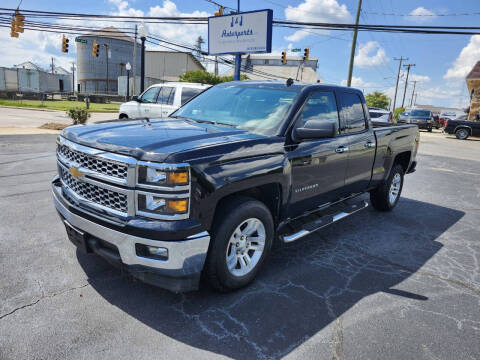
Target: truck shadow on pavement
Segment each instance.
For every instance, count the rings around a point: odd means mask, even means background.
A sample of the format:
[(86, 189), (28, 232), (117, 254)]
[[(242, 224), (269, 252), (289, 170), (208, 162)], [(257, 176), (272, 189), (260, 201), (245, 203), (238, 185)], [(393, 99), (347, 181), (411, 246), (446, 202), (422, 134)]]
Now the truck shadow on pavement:
[(395, 287), (424, 267), (422, 271), (428, 271), (428, 262), (443, 246), (436, 239), (464, 216), (463, 212), (423, 202), (403, 198), (392, 213), (380, 213), (368, 209), (304, 239), (273, 251), (255, 282), (249, 287), (230, 294), (217, 294), (207, 289), (185, 294), (175, 294), (138, 282), (127, 279), (96, 256), (86, 256), (77, 251), (77, 258), (94, 289), (109, 302), (160, 333), (194, 347), (234, 358), (259, 359), (278, 358), (284, 356), (323, 330), (321, 340), (326, 351), (339, 352), (342, 346), (342, 315), (367, 296), (382, 292), (401, 297), (410, 302), (430, 301), (424, 294), (415, 294)]

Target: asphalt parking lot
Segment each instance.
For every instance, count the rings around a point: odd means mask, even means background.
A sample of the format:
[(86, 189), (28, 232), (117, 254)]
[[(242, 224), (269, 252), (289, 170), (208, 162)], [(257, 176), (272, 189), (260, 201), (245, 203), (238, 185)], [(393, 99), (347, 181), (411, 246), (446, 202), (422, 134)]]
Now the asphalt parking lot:
[(210, 359), (214, 358), (273, 359), (279, 358), (358, 359), (480, 359), (480, 140), (460, 141), (437, 132), (430, 134), (422, 132), (417, 172), (407, 176), (402, 198), (393, 213), (379, 213), (370, 208), (289, 246), (275, 250), (255, 283), (246, 289), (225, 295), (213, 293), (207, 289), (187, 294), (174, 294), (130, 279), (98, 257), (80, 254), (67, 239), (65, 231), (55, 212), (50, 196), (49, 183), (55, 172), (55, 135), (0, 136), (0, 359), (151, 359)]

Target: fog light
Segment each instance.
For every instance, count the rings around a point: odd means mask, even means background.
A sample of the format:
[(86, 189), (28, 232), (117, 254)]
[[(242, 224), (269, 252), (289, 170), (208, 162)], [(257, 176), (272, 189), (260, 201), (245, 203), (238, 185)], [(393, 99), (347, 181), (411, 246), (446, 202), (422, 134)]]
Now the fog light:
[(137, 256), (158, 260), (168, 260), (168, 250), (167, 248), (151, 246), (150, 245), (138, 244), (139, 243), (135, 244), (136, 252)]

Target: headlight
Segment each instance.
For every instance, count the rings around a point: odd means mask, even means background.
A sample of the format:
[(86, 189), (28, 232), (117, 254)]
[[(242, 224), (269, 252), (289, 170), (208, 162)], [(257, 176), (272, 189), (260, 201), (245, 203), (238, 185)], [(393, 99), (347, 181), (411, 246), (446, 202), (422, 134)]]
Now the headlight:
[(141, 192), (137, 192), (137, 212), (142, 215), (154, 217), (160, 217), (164, 216), (165, 218), (174, 217), (184, 217), (184, 215), (188, 215), (189, 205), (189, 198), (171, 198), (164, 194), (157, 194)]
[(159, 219), (172, 220), (177, 220), (189, 218), (190, 202), (190, 168), (188, 164), (167, 164), (144, 162), (139, 162), (137, 170), (136, 211), (138, 215)]
[(147, 185), (147, 187), (170, 187), (170, 188), (182, 186), (187, 186), (189, 183), (189, 170), (186, 164), (176, 165), (159, 164), (149, 163), (141, 163), (138, 168), (138, 176), (137, 183), (140, 185)]

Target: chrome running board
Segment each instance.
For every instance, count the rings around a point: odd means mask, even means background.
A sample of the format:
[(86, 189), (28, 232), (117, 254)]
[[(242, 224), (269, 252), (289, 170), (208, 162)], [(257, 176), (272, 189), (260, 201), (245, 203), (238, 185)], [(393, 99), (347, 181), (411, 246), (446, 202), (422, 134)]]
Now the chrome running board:
[(368, 202), (364, 200), (360, 201), (360, 202), (347, 206), (347, 208), (342, 211), (332, 215), (325, 215), (316, 220), (309, 223), (305, 224), (303, 229), (297, 232), (290, 235), (286, 235), (281, 237), (284, 243), (289, 243), (297, 240), (316, 231), (329, 225), (353, 214), (368, 207)]

